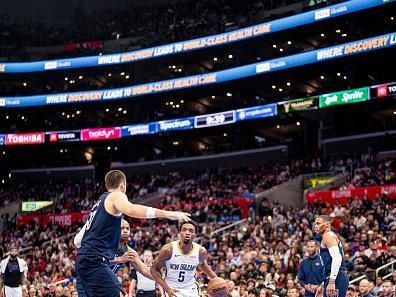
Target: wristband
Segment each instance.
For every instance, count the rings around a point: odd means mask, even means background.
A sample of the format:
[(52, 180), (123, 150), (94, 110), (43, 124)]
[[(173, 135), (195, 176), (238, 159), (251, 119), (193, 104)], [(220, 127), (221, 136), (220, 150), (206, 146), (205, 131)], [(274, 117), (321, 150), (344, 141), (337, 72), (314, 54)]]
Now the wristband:
[(155, 213), (156, 209), (151, 207), (147, 207), (146, 214), (146, 218), (149, 219), (156, 218), (156, 217)]

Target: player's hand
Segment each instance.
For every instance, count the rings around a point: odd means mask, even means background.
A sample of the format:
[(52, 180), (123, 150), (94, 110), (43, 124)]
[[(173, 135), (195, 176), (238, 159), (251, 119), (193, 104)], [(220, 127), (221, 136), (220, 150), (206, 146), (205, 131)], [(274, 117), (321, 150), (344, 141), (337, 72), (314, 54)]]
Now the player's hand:
[(183, 212), (173, 211), (168, 211), (167, 218), (171, 220), (177, 220), (181, 222), (187, 222), (191, 220), (190, 218), (191, 214)]
[(139, 257), (136, 251), (132, 250), (129, 250), (123, 254), (120, 258), (123, 262), (132, 262), (137, 258)]
[(316, 291), (315, 296), (316, 297), (322, 297), (323, 295), (323, 285), (319, 285)]
[(304, 288), (307, 292), (314, 293), (316, 292), (312, 289), (312, 288), (310, 284), (306, 284), (304, 287)]
[(326, 288), (326, 296), (331, 297), (337, 297), (338, 295), (338, 290), (336, 290), (335, 285), (335, 283), (330, 281)]
[(170, 288), (171, 287), (169, 287), (165, 289), (166, 292), (168, 297), (179, 297), (175, 294), (180, 291), (178, 291), (178, 290)]

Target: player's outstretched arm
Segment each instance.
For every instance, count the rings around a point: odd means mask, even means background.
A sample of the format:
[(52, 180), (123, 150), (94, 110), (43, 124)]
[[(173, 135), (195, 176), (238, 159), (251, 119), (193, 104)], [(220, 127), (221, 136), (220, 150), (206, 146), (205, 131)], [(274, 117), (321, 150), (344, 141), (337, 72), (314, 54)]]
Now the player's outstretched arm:
[(217, 276), (216, 274), (207, 263), (207, 251), (206, 249), (202, 247), (200, 250), (199, 255), (200, 264), (198, 266), (199, 269), (203, 272), (210, 278), (216, 278)]
[(330, 255), (332, 259), (331, 266), (330, 277), (328, 286), (326, 288), (326, 295), (331, 297), (332, 296), (336, 296), (337, 294), (335, 283), (342, 261), (342, 255), (340, 252), (338, 245), (338, 239), (336, 235), (332, 232), (326, 232), (323, 236), (323, 237), (322, 241), (327, 248), (328, 248)]
[(112, 192), (106, 200), (105, 205), (106, 211), (114, 215), (121, 213), (128, 215), (130, 217), (142, 219), (165, 218), (172, 220), (177, 220), (185, 222), (190, 220), (190, 214), (182, 212), (170, 211), (163, 210), (144, 206), (143, 205), (133, 204), (129, 202), (127, 196), (123, 193), (118, 191), (116, 192)]
[(178, 291), (171, 288), (167, 285), (165, 281), (162, 277), (161, 270), (165, 266), (165, 262), (171, 258), (172, 256), (172, 244), (168, 244), (161, 248), (161, 249), (158, 256), (155, 259), (151, 268), (151, 274), (153, 278), (159, 286), (160, 286), (165, 290), (169, 297), (178, 297), (174, 294)]

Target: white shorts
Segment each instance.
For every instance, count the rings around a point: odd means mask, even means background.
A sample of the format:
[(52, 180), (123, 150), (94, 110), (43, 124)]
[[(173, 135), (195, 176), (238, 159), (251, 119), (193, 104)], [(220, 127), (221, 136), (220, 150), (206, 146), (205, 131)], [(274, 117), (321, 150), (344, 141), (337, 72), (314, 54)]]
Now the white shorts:
[(12, 287), (4, 286), (5, 297), (22, 297), (22, 287)]
[[(178, 291), (176, 294), (177, 297), (200, 297), (199, 288), (197, 284), (195, 284), (189, 287), (179, 288), (177, 288), (170, 286), (173, 289)], [(164, 295), (168, 296), (167, 294)]]

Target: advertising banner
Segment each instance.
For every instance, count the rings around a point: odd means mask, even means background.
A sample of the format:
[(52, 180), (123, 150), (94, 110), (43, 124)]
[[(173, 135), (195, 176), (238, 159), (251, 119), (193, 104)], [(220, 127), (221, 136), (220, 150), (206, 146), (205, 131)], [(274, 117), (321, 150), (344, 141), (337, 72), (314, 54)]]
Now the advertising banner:
[(319, 98), (319, 104), (320, 108), (324, 108), (337, 105), (342, 105), (356, 103), (366, 101), (370, 99), (370, 90), (368, 86), (363, 88), (348, 90), (322, 95)]
[(334, 176), (318, 176), (314, 177), (304, 178), (304, 189), (307, 189), (321, 185), (323, 185), (329, 183), (333, 177)]
[(279, 114), (284, 113), (295, 112), (307, 110), (316, 109), (319, 107), (319, 101), (318, 97), (308, 97), (310, 98), (305, 98), (299, 99), (280, 102), (278, 104), (278, 112)]
[(122, 137), (125, 137), (139, 135), (144, 135), (153, 134), (157, 132), (156, 130), (157, 124), (158, 123), (148, 123), (146, 124), (140, 124), (124, 126), (122, 128)]
[(89, 211), (84, 212), (77, 212), (61, 214), (43, 214), (45, 215), (34, 214), (18, 215), (16, 221), (18, 226), (28, 225), (33, 219), (41, 225), (41, 226), (46, 227), (50, 224), (62, 226), (70, 226), (78, 222), (84, 222), (88, 219), (89, 215)]
[[(381, 6), (394, 1), (394, 0), (352, 0), (326, 7), (263, 23), (239, 29), (224, 33), (174, 43), (117, 54), (113, 54), (75, 58), (30, 62), (0, 63), (0, 72), (9, 73), (21, 73), (82, 68), (87, 67), (97, 67), (103, 65), (110, 65), (134, 62), (158, 57), (178, 54), (196, 50), (215, 47), (266, 35), (277, 32), (319, 22), (324, 20), (354, 13), (368, 9)], [(73, 50), (79, 46), (100, 47), (102, 41), (95, 41), (72, 45), (68, 45), (64, 48)], [(310, 3), (322, 3), (327, 0), (311, 0)]]
[(379, 198), (385, 193), (389, 198), (396, 198), (396, 184), (391, 185), (386, 185), (365, 187), (361, 187), (352, 189), (344, 190), (334, 190), (322, 191), (308, 192), (306, 198), (308, 203), (311, 204), (320, 201), (326, 202), (333, 206), (337, 203), (339, 203), (342, 205), (346, 205), (353, 199), (357, 197), (362, 200), (366, 195), (371, 202)]
[(43, 132), (37, 132), (35, 133), (25, 133), (7, 134), (6, 137), (6, 145), (22, 145), (37, 144), (41, 144), (45, 142), (45, 133)]
[(46, 132), (47, 138), (47, 142), (53, 143), (60, 142), (69, 142), (80, 141), (80, 131), (62, 131), (56, 132), (58, 131), (55, 131), (51, 132)]
[(105, 128), (85, 129), (81, 130), (81, 141), (90, 141), (105, 140), (116, 139), (121, 138), (121, 128), (119, 127), (111, 127), (109, 128)]
[(183, 130), (193, 129), (194, 127), (194, 117), (190, 117), (186, 118), (178, 119), (162, 121), (157, 122), (157, 131), (160, 132)]
[[(263, 73), (268, 73), (316, 63), (332, 59), (339, 58), (392, 46), (396, 46), (396, 33), (391, 33), (383, 35), (319, 50), (311, 51), (280, 58), (273, 59), (268, 61), (246, 65), (205, 74), (189, 76), (180, 78), (148, 83), (122, 88), (97, 91), (65, 93), (46, 95), (25, 96), (13, 97), (2, 97), (0, 100), (0, 106), (7, 107), (34, 106), (52, 104), (101, 101), (102, 100), (113, 100), (134, 97), (143, 95), (154, 94), (188, 88), (210, 85), (245, 78)], [(359, 101), (351, 95), (353, 97), (341, 98), (346, 104)], [(334, 104), (334, 98), (330, 98), (328, 104), (323, 102), (327, 100), (320, 100), (326, 107)]]
[(396, 95), (396, 82), (391, 82), (393, 83), (384, 84), (372, 87), (371, 90), (375, 92), (371, 94), (375, 97), (379, 97), (379, 98), (383, 97), (392, 96)]
[(237, 121), (241, 121), (258, 119), (263, 118), (275, 116), (277, 115), (277, 105), (275, 104), (270, 104), (266, 105), (254, 107), (241, 109), (236, 110), (237, 117)]
[(51, 205), (53, 204), (53, 201), (29, 201), (27, 202), (22, 202), (21, 211), (24, 212), (33, 212), (41, 209)]

